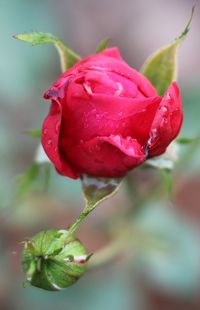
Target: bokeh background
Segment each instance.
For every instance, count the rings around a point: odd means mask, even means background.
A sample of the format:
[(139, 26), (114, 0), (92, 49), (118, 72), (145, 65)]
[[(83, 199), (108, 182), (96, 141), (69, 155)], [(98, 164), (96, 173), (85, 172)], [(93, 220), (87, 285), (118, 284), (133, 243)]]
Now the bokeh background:
[[(93, 52), (100, 41), (107, 36), (111, 38), (111, 44), (119, 47), (124, 58), (129, 64), (139, 70), (148, 55), (170, 41), (181, 33), (189, 17), (194, 1), (184, 0), (63, 0), (37, 0), (33, 1), (21, 0), (0, 0), (0, 162), (0, 310), (64, 309), (75, 310), (122, 309), (147, 310), (200, 309), (200, 158), (200, 149), (198, 141), (180, 148), (180, 161), (173, 175), (174, 191), (174, 205), (168, 204), (166, 190), (159, 172), (152, 169), (135, 171), (132, 177), (132, 198), (133, 206), (137, 204), (136, 198), (144, 201), (142, 210), (133, 221), (139, 229), (162, 240), (169, 240), (174, 248), (161, 255), (157, 253), (152, 244), (145, 244), (141, 241), (137, 249), (132, 247), (130, 235), (130, 253), (123, 254), (108, 264), (88, 272), (77, 284), (62, 292), (50, 293), (32, 287), (22, 288), (23, 275), (20, 264), (21, 240), (43, 229), (54, 227), (64, 228), (72, 222), (83, 206), (80, 183), (58, 176), (52, 168), (50, 186), (47, 191), (37, 184), (30, 193), (18, 201), (15, 196), (18, 190), (18, 176), (26, 171), (34, 158), (38, 140), (26, 135), (26, 129), (40, 127), (48, 108), (42, 97), (43, 93), (60, 74), (59, 60), (56, 50), (50, 45), (33, 47), (13, 39), (12, 35), (23, 32), (36, 31), (50, 32), (60, 37), (79, 53), (84, 56)], [(184, 124), (181, 133), (182, 137), (200, 137), (200, 63), (199, 59), (200, 39), (199, 31), (200, 23), (200, 7), (198, 2), (189, 35), (179, 50), (179, 83), (183, 99), (184, 115)], [(129, 214), (131, 207), (128, 201), (126, 187), (122, 186), (118, 194), (112, 199), (102, 204), (82, 225), (79, 236), (90, 252), (95, 252), (109, 242), (116, 226), (123, 214)], [(155, 191), (150, 200), (148, 195)]]

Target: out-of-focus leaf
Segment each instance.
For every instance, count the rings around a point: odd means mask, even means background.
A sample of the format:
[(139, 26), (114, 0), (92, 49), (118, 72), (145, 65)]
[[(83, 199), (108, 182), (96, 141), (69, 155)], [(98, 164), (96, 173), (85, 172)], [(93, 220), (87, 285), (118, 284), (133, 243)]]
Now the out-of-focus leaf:
[(140, 237), (136, 245), (133, 250), (135, 254), (133, 260), (134, 274), (137, 270), (150, 280), (146, 282), (151, 284), (152, 286), (169, 293), (178, 294), (184, 296), (194, 292), (195, 289), (199, 286), (200, 276), (200, 254), (199, 237), (195, 229), (190, 225), (179, 215), (175, 211), (171, 206), (164, 206), (161, 201), (158, 206), (150, 206), (143, 208), (134, 221), (134, 226)]
[(141, 71), (151, 82), (155, 87), (159, 95), (163, 95), (171, 83), (172, 81), (176, 80), (177, 71), (176, 69), (177, 49), (187, 34), (191, 23), (194, 11), (194, 6), (189, 20), (182, 34), (171, 43), (165, 46), (154, 53), (147, 59), (142, 68)]
[(118, 189), (121, 183), (122, 179), (120, 178), (102, 178), (104, 177), (96, 178), (87, 175), (83, 175), (82, 178), (82, 186), (84, 195), (86, 202), (87, 209), (90, 210), (94, 208), (101, 202), (107, 198), (112, 196)]
[(103, 39), (100, 43), (96, 50), (97, 53), (101, 52), (107, 48), (110, 40), (107, 36), (106, 38)]
[(26, 131), (28, 135), (29, 134), (31, 137), (36, 138), (40, 138), (41, 136), (41, 129), (40, 128), (36, 128), (34, 129), (29, 129)]
[(40, 171), (40, 167), (38, 163), (34, 162), (32, 164), (23, 175), (19, 177), (18, 181), (17, 194), (17, 198), (21, 199), (22, 198), (28, 193), (31, 188), (38, 178), (39, 176)]
[(172, 172), (171, 170), (167, 169), (161, 169), (161, 174), (163, 178), (164, 183), (167, 190), (168, 194), (170, 198), (172, 197), (173, 187)]
[(200, 140), (200, 137), (193, 138), (181, 137), (179, 138), (177, 138), (176, 141), (180, 144), (184, 145), (185, 144), (190, 144), (196, 142)]
[(69, 68), (76, 62), (81, 59), (81, 57), (71, 49), (67, 46), (66, 46), (64, 42), (50, 33), (36, 32), (32, 32), (30, 33), (24, 33), (15, 35), (14, 38), (31, 44), (34, 45), (44, 44), (51, 43), (55, 46), (59, 54), (60, 58), (62, 72), (66, 71)]

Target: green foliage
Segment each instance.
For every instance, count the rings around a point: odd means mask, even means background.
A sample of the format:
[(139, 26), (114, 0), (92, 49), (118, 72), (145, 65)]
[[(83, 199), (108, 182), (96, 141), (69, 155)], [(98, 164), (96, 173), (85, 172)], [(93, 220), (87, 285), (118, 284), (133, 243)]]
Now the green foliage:
[(36, 138), (40, 138), (41, 136), (41, 129), (39, 128), (31, 129), (33, 128), (29, 129), (26, 131), (28, 135), (29, 134), (31, 137)]
[(200, 139), (200, 137), (193, 138), (181, 137), (179, 138), (176, 139), (176, 140), (179, 144), (184, 145), (190, 144), (196, 142), (198, 142)]
[(103, 39), (98, 46), (96, 50), (97, 53), (101, 52), (107, 48), (110, 40), (111, 39), (107, 37)]
[(54, 45), (58, 51), (60, 57), (61, 67), (61, 68), (63, 72), (65, 71), (72, 66), (79, 60), (81, 59), (81, 57), (71, 49), (67, 46), (65, 44), (63, 41), (53, 35), (49, 33), (37, 32), (33, 32), (29, 33), (24, 33), (16, 35), (13, 37), (15, 38), (22, 41), (29, 43), (33, 45), (37, 45), (50, 43)]
[(163, 95), (171, 83), (172, 81), (176, 80), (177, 72), (176, 73), (177, 59), (176, 61), (177, 55), (177, 49), (182, 41), (186, 36), (189, 30), (190, 24), (191, 23), (194, 11), (194, 7), (193, 7), (191, 16), (182, 34), (171, 43), (165, 46), (154, 53), (147, 59), (142, 68), (141, 71), (151, 82), (155, 87), (159, 95)]
[(28, 195), (34, 190), (41, 190), (47, 191), (49, 186), (50, 178), (50, 164), (48, 163), (38, 163), (34, 161), (31, 165), (25, 172), (24, 174), (18, 177), (17, 184), (16, 199), (20, 200), (24, 198)]
[(34, 161), (28, 169), (27, 169), (25, 173), (18, 178), (17, 194), (17, 198), (20, 199), (24, 197), (30, 190), (33, 186), (37, 180), (39, 176), (40, 168), (39, 164), (38, 164), (35, 162)]

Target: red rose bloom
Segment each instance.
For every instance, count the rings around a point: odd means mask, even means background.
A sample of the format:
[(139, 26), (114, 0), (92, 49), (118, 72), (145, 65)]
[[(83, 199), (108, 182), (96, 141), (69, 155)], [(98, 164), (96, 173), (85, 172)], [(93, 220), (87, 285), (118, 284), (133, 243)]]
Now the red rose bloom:
[(182, 111), (180, 94), (176, 82), (172, 83), (163, 97), (158, 96), (157, 92), (150, 82), (141, 74), (127, 65), (121, 57), (117, 48), (111, 48), (99, 53), (88, 57), (80, 61), (62, 75), (45, 94), (43, 98), (52, 100), (51, 108), (43, 124), (42, 133), (42, 144), (47, 155), (59, 173), (72, 178), (77, 178), (82, 174), (100, 177), (120, 177), (125, 175), (128, 171), (141, 164), (148, 158), (159, 155), (165, 152), (166, 148), (179, 132), (182, 122)]

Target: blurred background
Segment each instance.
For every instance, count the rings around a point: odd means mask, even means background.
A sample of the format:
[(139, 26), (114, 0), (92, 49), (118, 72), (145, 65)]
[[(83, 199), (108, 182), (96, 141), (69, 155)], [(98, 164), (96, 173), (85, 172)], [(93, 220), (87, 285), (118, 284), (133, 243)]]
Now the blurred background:
[[(59, 60), (56, 50), (50, 45), (33, 47), (12, 38), (16, 33), (35, 31), (51, 32), (61, 38), (76, 51), (84, 56), (93, 52), (100, 41), (107, 36), (111, 38), (111, 45), (118, 46), (124, 58), (130, 65), (139, 70), (146, 58), (157, 49), (171, 41), (181, 33), (189, 18), (194, 1), (184, 0), (100, 0), (37, 0), (33, 1), (21, 0), (0, 0), (0, 31), (1, 35), (0, 54), (0, 225), (0, 309), (5, 310), (61, 309), (78, 310), (122, 309), (147, 310), (200, 309), (200, 150), (200, 145), (198, 141), (180, 147), (180, 159), (173, 174), (174, 193), (173, 206), (168, 202), (166, 190), (159, 171), (155, 169), (136, 169), (131, 177), (132, 187), (130, 191), (132, 195), (130, 204), (127, 197), (128, 192), (124, 184), (116, 196), (105, 202), (83, 223), (79, 232), (79, 236), (90, 252), (94, 252), (109, 243), (117, 230), (121, 229), (120, 219), (131, 212), (141, 201), (141, 209), (133, 219), (133, 224), (146, 236), (151, 236), (155, 242), (147, 242), (142, 239), (133, 247), (131, 241), (134, 236), (130, 236), (130, 250), (109, 263), (88, 272), (77, 284), (61, 292), (50, 293), (33, 287), (22, 288), (24, 276), (21, 270), (20, 259), (22, 245), (19, 243), (26, 237), (30, 237), (41, 230), (55, 227), (64, 228), (71, 223), (83, 207), (80, 182), (61, 177), (51, 168), (51, 178), (48, 191), (42, 181), (33, 183), (31, 190), (19, 200), (15, 196), (19, 189), (19, 176), (30, 168), (39, 141), (27, 135), (26, 130), (30, 128), (39, 128), (48, 110), (48, 104), (43, 101), (42, 96), (44, 92), (60, 74)], [(183, 99), (184, 121), (181, 136), (191, 138), (200, 136), (200, 64), (199, 60), (200, 38), (199, 34), (200, 20), (200, 7), (198, 2), (189, 34), (179, 50), (179, 83)], [(158, 250), (156, 244), (168, 241), (170, 249), (163, 251)], [(29, 189), (30, 173), (23, 184), (23, 190)]]

